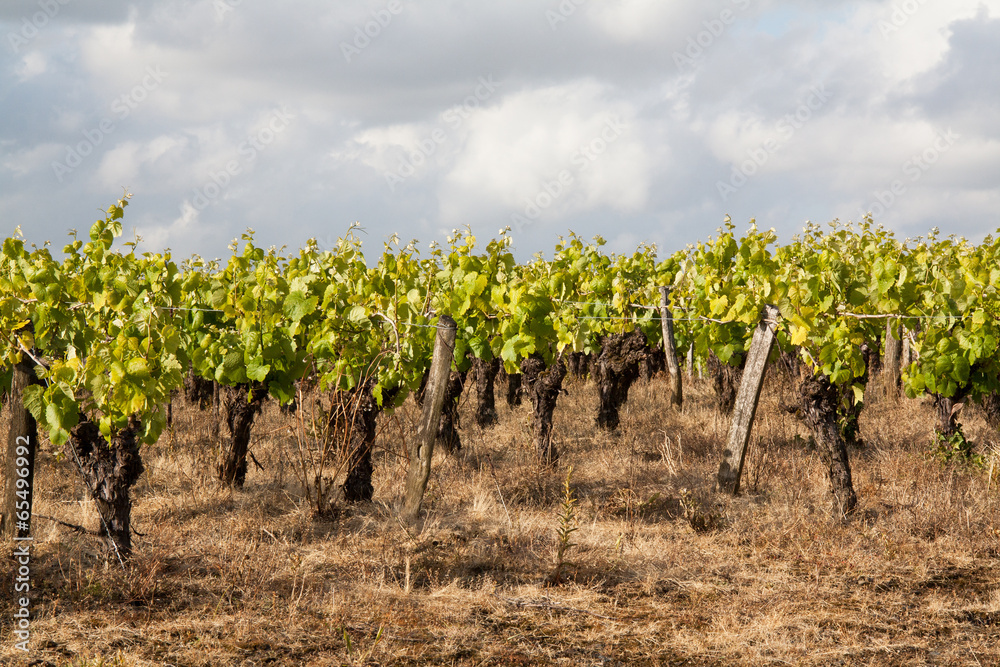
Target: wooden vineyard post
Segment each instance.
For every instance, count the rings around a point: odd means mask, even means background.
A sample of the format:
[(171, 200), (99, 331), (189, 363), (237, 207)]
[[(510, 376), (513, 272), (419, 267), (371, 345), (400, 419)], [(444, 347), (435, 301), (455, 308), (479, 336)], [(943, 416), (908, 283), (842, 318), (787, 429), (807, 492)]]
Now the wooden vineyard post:
[(409, 469), (406, 482), (403, 502), (402, 515), (403, 520), (410, 524), (415, 523), (419, 516), (422, 500), (430, 474), (434, 443), (436, 439), (454, 352), (457, 324), (449, 315), (442, 315), (439, 320), (429, 377), (424, 396), (423, 411), (416, 435), (409, 447)]
[(683, 402), (683, 389), (674, 336), (672, 311), (670, 307), (670, 288), (661, 286), (660, 291), (661, 298), (660, 307), (662, 331), (666, 364), (670, 374), (671, 390), (671, 404), (681, 409)]
[(910, 339), (906, 330), (902, 330), (900, 370), (905, 369), (909, 367), (912, 361), (912, 350), (910, 344)]
[(744, 463), (752, 426), (757, 407), (766, 369), (767, 361), (775, 340), (775, 327), (780, 314), (777, 308), (771, 305), (766, 305), (763, 310), (760, 322), (754, 333), (737, 396), (726, 447), (718, 474), (718, 485), (720, 490), (736, 494), (739, 490), (740, 479)]
[[(23, 393), (28, 386), (38, 383), (33, 360), (24, 353), (21, 361), (13, 367), (12, 391), (9, 400), (11, 411), (10, 429), (8, 435), (3, 504), (0, 508), (0, 534), (16, 538), (29, 538), (31, 520), (31, 509), (34, 504), (33, 491), (33, 481), (35, 469), (35, 457), (38, 441), (36, 420), (23, 405)], [(17, 480), (25, 480), (19, 488)], [(27, 519), (21, 519), (26, 513)]]
[(882, 380), (886, 395), (891, 399), (896, 399), (899, 395), (901, 354), (902, 350), (900, 335), (900, 323), (897, 318), (889, 317), (887, 321), (885, 344), (885, 351), (882, 370), (883, 376)]
[(213, 446), (218, 447), (219, 443), (220, 425), (221, 421), (220, 408), (221, 402), (219, 382), (213, 379), (212, 410), (212, 414), (210, 432), (210, 439)]

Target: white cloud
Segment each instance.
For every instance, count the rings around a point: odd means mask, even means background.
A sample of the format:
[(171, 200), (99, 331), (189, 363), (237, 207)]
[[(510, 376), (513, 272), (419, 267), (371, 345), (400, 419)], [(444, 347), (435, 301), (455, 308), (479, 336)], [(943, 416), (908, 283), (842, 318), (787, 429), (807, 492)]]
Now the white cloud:
[(698, 16), (707, 8), (716, 3), (708, 3), (701, 7), (679, 3), (668, 3), (661, 0), (620, 0), (614, 3), (594, 2), (586, 3), (585, 10), (587, 17), (597, 29), (622, 42), (643, 42), (651, 40), (663, 39), (664, 35), (676, 30), (680, 26), (697, 25), (691, 20)]
[[(110, 189), (135, 183), (140, 174), (152, 172), (159, 176), (170, 178), (170, 173), (182, 170), (185, 165), (179, 158), (178, 153), (188, 146), (184, 139), (174, 136), (161, 136), (144, 143), (129, 141), (119, 144), (104, 154), (97, 172), (97, 185)], [(157, 164), (166, 157), (166, 164)]]
[(479, 217), (484, 209), (520, 211), (547, 193), (554, 201), (544, 207), (550, 220), (604, 205), (627, 210), (642, 206), (647, 194), (649, 161), (642, 143), (635, 111), (628, 103), (612, 99), (604, 86), (590, 80), (513, 94), (495, 107), (480, 112), (469, 121), (468, 140), (446, 176), (439, 192), (442, 219), (445, 224), (458, 223)]
[(168, 224), (144, 226), (141, 233), (142, 239), (141, 249), (150, 251), (159, 252), (166, 248), (174, 247), (179, 239), (183, 239), (187, 244), (205, 237), (204, 226), (200, 224), (200, 217), (199, 210), (186, 200), (181, 206), (181, 214)]
[(49, 170), (51, 162), (63, 158), (64, 146), (54, 143), (42, 143), (28, 148), (22, 149), (12, 153), (5, 153), (2, 158), (3, 167), (15, 177), (22, 177), (36, 172)]
[(418, 180), (430, 173), (429, 165), (439, 166), (453, 154), (453, 142), (444, 131), (442, 126), (428, 123), (414, 123), (412, 124), (373, 128), (363, 131), (349, 141), (347, 147), (333, 151), (330, 156), (339, 161), (363, 164), (391, 180), (394, 174), (405, 180), (412, 178)]
[(21, 60), (20, 64), (15, 67), (15, 73), (19, 81), (24, 82), (34, 77), (45, 73), (48, 67), (47, 60), (45, 54), (37, 51), (33, 51), (24, 55)]
[(925, 0), (911, 0), (905, 3), (894, 0), (877, 6), (861, 8), (857, 17), (861, 22), (875, 25), (868, 36), (877, 65), (888, 81), (898, 83), (905, 82), (913, 77), (930, 69), (941, 61), (949, 51), (950, 24), (959, 20), (975, 17), (982, 8), (998, 10), (1000, 5), (996, 0), (957, 0), (945, 3), (932, 2)]

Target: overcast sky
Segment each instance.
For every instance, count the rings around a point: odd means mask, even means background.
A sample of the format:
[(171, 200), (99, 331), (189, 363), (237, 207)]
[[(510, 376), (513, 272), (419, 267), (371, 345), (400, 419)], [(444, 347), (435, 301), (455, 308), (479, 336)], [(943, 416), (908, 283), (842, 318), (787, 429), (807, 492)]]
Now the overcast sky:
[(377, 256), (386, 237), (439, 241), (454, 228), (468, 225), (484, 240), (510, 224), (519, 257), (550, 251), (559, 234), (604, 235), (612, 251), (629, 252), (641, 241), (655, 242), (664, 255), (712, 233), (728, 213), (741, 231), (752, 216), (787, 239), (808, 221), (857, 220), (866, 210), (905, 237), (922, 234), (932, 227), (978, 240), (1000, 228), (1000, 0), (691, 0), (508, 0), (501, 2), (382, 0), (333, 3), (319, 0), (149, 0), (143, 1), (3, 0), (0, 14), (0, 232), (9, 236), (18, 224), (31, 242), (51, 240), (59, 250), (73, 227), (82, 234), (126, 186), (133, 196), (125, 227), (144, 238), (143, 249), (217, 257), (249, 226), (262, 244), (298, 248), (312, 236), (328, 247), (356, 220), (366, 229), (368, 254)]

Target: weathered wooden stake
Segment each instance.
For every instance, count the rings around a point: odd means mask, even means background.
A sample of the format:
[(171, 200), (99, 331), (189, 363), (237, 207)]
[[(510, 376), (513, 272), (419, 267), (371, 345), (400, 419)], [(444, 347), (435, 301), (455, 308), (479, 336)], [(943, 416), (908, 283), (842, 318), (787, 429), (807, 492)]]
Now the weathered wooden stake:
[(677, 406), (678, 409), (682, 409), (683, 401), (683, 389), (674, 336), (672, 311), (670, 307), (670, 287), (660, 287), (661, 300), (660, 307), (662, 331), (667, 367), (671, 377), (671, 404)]
[(900, 373), (904, 369), (908, 368), (912, 362), (912, 349), (910, 345), (910, 340), (907, 329), (903, 328), (901, 332), (902, 339), (901, 344), (901, 350)]
[(442, 315), (439, 320), (430, 373), (424, 396), (423, 411), (416, 435), (409, 447), (409, 457), (410, 461), (401, 514), (404, 521), (411, 524), (415, 523), (419, 517), (422, 499), (429, 479), (434, 443), (436, 439), (454, 352), (457, 324), (449, 315)]
[(898, 398), (900, 382), (900, 367), (902, 352), (899, 319), (890, 316), (887, 321), (885, 344), (885, 353), (883, 363), (883, 376), (882, 381), (888, 398)]
[(771, 305), (766, 305), (763, 310), (760, 322), (754, 333), (746, 362), (740, 387), (737, 396), (726, 447), (718, 474), (718, 485), (720, 490), (736, 494), (739, 490), (740, 479), (745, 460), (746, 452), (764, 378), (768, 357), (774, 344), (776, 322), (780, 314), (777, 308)]
[[(22, 354), (22, 360), (14, 366), (12, 388), (9, 400), (11, 411), (11, 420), (8, 434), (3, 505), (0, 517), (0, 535), (24, 539), (30, 535), (31, 509), (34, 504), (33, 483), (35, 468), (35, 455), (38, 441), (36, 420), (23, 405), (23, 392), (29, 385), (38, 384), (34, 361)], [(17, 480), (24, 480), (19, 489)], [(26, 520), (21, 520), (26, 513)]]
[(213, 380), (212, 409), (212, 413), (210, 429), (210, 437), (211, 445), (216, 448), (220, 447), (221, 402), (220, 389), (220, 385), (218, 381)]

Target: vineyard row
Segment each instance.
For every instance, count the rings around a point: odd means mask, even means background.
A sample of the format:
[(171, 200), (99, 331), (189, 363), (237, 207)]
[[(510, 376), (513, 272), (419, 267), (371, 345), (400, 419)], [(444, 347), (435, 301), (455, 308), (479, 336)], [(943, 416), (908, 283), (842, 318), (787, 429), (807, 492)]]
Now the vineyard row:
[[(957, 419), (962, 404), (1000, 391), (997, 351), (1000, 320), (1000, 242), (991, 236), (978, 244), (936, 233), (903, 241), (868, 218), (854, 225), (808, 226), (786, 245), (754, 223), (740, 236), (728, 219), (713, 237), (665, 257), (645, 243), (630, 254), (604, 253), (602, 238), (587, 242), (573, 234), (556, 244), (552, 258), (516, 262), (507, 229), (482, 247), (470, 232), (456, 231), (443, 246), (432, 244), (425, 254), (393, 237), (370, 266), (353, 226), (331, 251), (311, 241), (294, 253), (256, 247), (251, 231), (233, 243), (226, 263), (193, 257), (178, 264), (168, 253), (137, 254), (134, 242), (116, 245), (129, 195), (124, 196), (91, 228), (88, 242), (72, 237), (61, 260), (15, 236), (4, 240), (0, 264), (0, 344), (14, 408), (24, 407), (24, 433), (41, 426), (54, 446), (66, 446), (95, 498), (111, 551), (129, 557), (129, 493), (142, 471), (141, 444), (156, 442), (166, 425), (172, 393), (199, 380), (224, 388), (230, 437), (217, 474), (225, 484), (243, 485), (251, 427), (268, 396), (289, 405), (305, 382), (330, 395), (329, 431), (352, 443), (342, 495), (347, 502), (371, 499), (372, 449), (376, 418), (413, 394), (430, 405), (421, 433), (438, 432), (436, 410), (446, 425), (450, 401), (470, 368), (490, 389), (497, 373), (517, 378), (532, 403), (535, 446), (540, 460), (555, 464), (551, 417), (568, 367), (587, 357), (601, 398), (597, 427), (612, 430), (641, 364), (663, 364), (671, 377), (672, 405), (684, 406), (676, 350), (688, 350), (717, 377), (721, 393), (732, 393), (734, 426), (719, 485), (737, 489), (742, 437), (748, 437), (763, 369), (781, 354), (800, 370), (800, 411), (823, 453), (840, 511), (848, 514), (856, 504), (846, 452), (873, 370), (885, 365), (909, 396), (932, 395), (939, 407), (938, 448), (966, 458), (975, 457)], [(906, 322), (910, 361), (900, 368), (901, 322)], [(428, 449), (411, 449), (411, 465), (429, 464)], [(438, 380), (429, 381), (434, 355), (446, 354)], [(14, 480), (8, 472), (5, 516), (9, 517)]]

